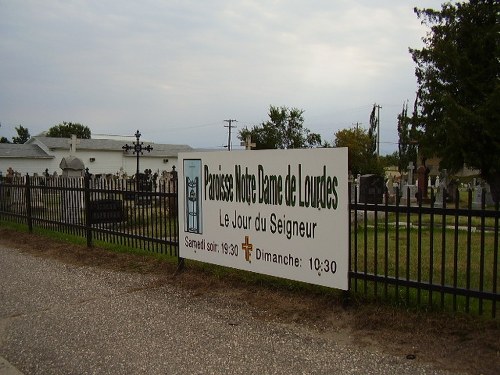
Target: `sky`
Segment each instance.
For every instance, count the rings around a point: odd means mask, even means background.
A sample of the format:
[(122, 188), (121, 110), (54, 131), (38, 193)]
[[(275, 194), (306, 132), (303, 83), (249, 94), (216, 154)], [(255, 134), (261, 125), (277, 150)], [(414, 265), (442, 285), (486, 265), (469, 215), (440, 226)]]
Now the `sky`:
[(204, 0), (0, 0), (0, 135), (11, 139), (18, 124), (28, 128), (32, 137), (64, 121), (80, 123), (89, 127), (93, 134), (132, 135), (139, 129), (143, 140), (158, 143), (185, 144), (198, 148), (221, 149), (228, 143), (227, 119), (235, 119), (231, 140), (233, 149), (239, 148), (238, 130), (266, 122), (270, 105), (304, 110), (304, 126), (332, 143), (335, 132), (358, 125), (368, 129), (370, 113), (374, 104), (380, 105), (380, 154), (387, 154), (397, 150), (397, 116), (406, 100), (412, 105), (417, 87), (414, 64), (407, 48), (421, 48), (427, 28), (420, 23), (413, 11), (413, 7), (440, 9), (441, 0), (364, 0)]

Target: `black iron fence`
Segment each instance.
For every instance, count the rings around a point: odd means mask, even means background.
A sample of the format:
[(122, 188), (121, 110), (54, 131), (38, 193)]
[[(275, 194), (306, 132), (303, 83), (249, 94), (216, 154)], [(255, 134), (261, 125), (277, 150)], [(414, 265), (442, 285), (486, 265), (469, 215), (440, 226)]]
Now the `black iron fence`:
[(178, 251), (177, 190), (175, 177), (153, 181), (139, 181), (109, 178), (50, 178), (25, 176), (0, 183), (0, 219), (26, 224), (31, 232), (33, 227), (42, 228), (84, 237), (89, 247), (96, 241), (105, 242), (176, 256)]
[[(455, 190), (452, 200), (431, 190), (427, 199), (417, 196), (403, 202), (398, 198), (390, 205), (388, 197), (380, 204), (358, 203), (358, 196), (353, 197), (350, 213), (350, 290), (374, 298), (395, 300), (410, 305), (445, 308), (468, 312), (473, 310), (481, 314), (488, 312), (496, 318), (500, 296), (498, 292), (499, 274), (498, 269), (500, 205), (486, 206), (484, 191), (479, 200), (473, 200), (472, 189)], [(408, 189), (404, 196), (412, 197)], [(396, 197), (401, 197), (400, 192), (396, 190)]]
[[(379, 204), (355, 203), (359, 200), (354, 196), (350, 205), (350, 291), (366, 297), (400, 302), (409, 306), (420, 306), (486, 314), (496, 317), (500, 298), (498, 291), (499, 215), (499, 205), (487, 206), (483, 195), (479, 202), (473, 199), (471, 190), (457, 190), (452, 201), (436, 199), (432, 190), (428, 199), (407, 199), (404, 204), (398, 199), (390, 204), (388, 198)], [(96, 240), (165, 254), (178, 255), (177, 185), (175, 177), (154, 182), (140, 182), (119, 179), (67, 178), (48, 179), (27, 176), (9, 181), (0, 182), (0, 221), (18, 222), (28, 226), (31, 232), (35, 226), (84, 237), (90, 247)]]

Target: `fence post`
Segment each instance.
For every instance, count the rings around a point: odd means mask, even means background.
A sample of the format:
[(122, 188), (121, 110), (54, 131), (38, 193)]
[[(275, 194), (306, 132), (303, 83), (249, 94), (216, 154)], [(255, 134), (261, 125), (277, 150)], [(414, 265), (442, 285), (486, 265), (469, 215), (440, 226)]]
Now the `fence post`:
[[(174, 201), (174, 205), (171, 204), (172, 197), (169, 198), (169, 212), (173, 211), (170, 209), (172, 205), (175, 210), (177, 219), (175, 221), (175, 235), (178, 239), (180, 229), (179, 228), (180, 223), (179, 222), (179, 214), (178, 201), (179, 197), (178, 186), (178, 173), (175, 166), (176, 165), (172, 166), (171, 179), (172, 185), (169, 184), (169, 192), (174, 192), (175, 194)], [(178, 244), (177, 251), (178, 264), (176, 274), (182, 272), (185, 267), (185, 259), (180, 256), (180, 250)]]
[[(350, 290), (345, 290), (343, 291), (342, 292), (342, 306), (345, 310), (346, 309), (350, 306), (351, 295), (350, 294)], [(350, 272), (348, 272), (348, 277), (350, 280)]]
[(0, 170), (0, 223), (2, 220), (2, 214), (4, 209), (5, 201), (4, 203), (5, 196), (4, 198), (5, 193), (3, 192), (5, 191), (4, 184), (4, 180)]
[[(348, 249), (348, 268), (347, 272), (348, 276), (348, 286), (347, 290), (342, 292), (342, 305), (346, 308), (348, 307), (351, 287), (351, 270), (352, 240), (353, 233), (351, 211), (352, 199), (351, 201), (352, 195), (352, 190), (351, 188), (353, 183), (351, 180), (348, 184), (348, 229), (348, 244), (349, 242)], [(354, 230), (354, 235), (357, 235), (355, 228)], [(356, 191), (355, 194), (356, 197)]]
[(93, 243), (92, 238), (92, 228), (91, 224), (90, 203), (90, 178), (88, 174), (85, 174), (84, 179), (84, 197), (85, 211), (85, 226), (87, 243), (87, 247), (92, 247)]
[(26, 210), (26, 211), (28, 227), (29, 233), (33, 233), (33, 222), (32, 217), (31, 202), (31, 198), (30, 179), (29, 174), (26, 174), (25, 200)]

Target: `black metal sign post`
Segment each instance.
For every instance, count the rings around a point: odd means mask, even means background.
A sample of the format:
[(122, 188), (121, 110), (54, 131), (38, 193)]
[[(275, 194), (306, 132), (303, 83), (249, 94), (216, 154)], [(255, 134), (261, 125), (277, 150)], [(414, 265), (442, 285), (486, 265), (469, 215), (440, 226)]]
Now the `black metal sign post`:
[(132, 149), (135, 151), (132, 153), (136, 154), (136, 180), (138, 179), (139, 173), (139, 155), (143, 155), (144, 151), (148, 151), (149, 152), (153, 150), (152, 146), (151, 145), (143, 146), (143, 142), (140, 142), (141, 133), (140, 133), (138, 129), (135, 134), (136, 140), (136, 142), (133, 142), (133, 146), (130, 146), (127, 144), (122, 147), (125, 151), (128, 151)]

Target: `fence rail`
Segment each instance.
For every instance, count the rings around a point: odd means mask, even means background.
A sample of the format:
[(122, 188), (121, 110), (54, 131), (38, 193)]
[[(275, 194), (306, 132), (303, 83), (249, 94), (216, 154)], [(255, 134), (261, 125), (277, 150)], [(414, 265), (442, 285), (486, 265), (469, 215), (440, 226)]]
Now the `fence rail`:
[[(355, 195), (350, 205), (349, 256), (350, 291), (368, 298), (395, 300), (410, 306), (420, 306), (486, 314), (496, 317), (500, 299), (498, 292), (499, 278), (498, 266), (500, 206), (486, 207), (484, 195), (480, 207), (473, 203), (471, 191), (457, 191), (453, 202), (436, 202), (433, 190), (427, 203), (421, 199), (412, 202), (389, 204), (387, 199), (381, 204), (355, 203), (359, 201)], [(66, 178), (50, 179), (25, 176), (8, 182), (0, 182), (0, 220), (13, 221), (27, 225), (30, 231), (35, 227), (68, 233), (85, 238), (89, 247), (97, 240), (164, 254), (178, 256), (177, 184), (175, 178), (161, 181), (155, 186), (126, 180), (81, 178), (77, 179)]]
[[(351, 290), (376, 298), (397, 300), (409, 305), (445, 308), (450, 307), (455, 311), (477, 311), (480, 315), (489, 310), (492, 317), (496, 317), (500, 296), (497, 289), (499, 280), (498, 265), (499, 239), (499, 222), (500, 214), (498, 204), (493, 207), (486, 207), (483, 194), (480, 208), (473, 209), (472, 190), (461, 191), (457, 189), (454, 202), (436, 201), (433, 189), (427, 202), (419, 197), (413, 202), (409, 200), (401, 205), (399, 199), (391, 206), (387, 199), (381, 204), (350, 203), (350, 270)], [(356, 195), (352, 202), (359, 202)], [(401, 196), (397, 190), (396, 196)]]
[(178, 256), (177, 188), (175, 179), (160, 181), (156, 187), (151, 186), (150, 191), (137, 189), (136, 184), (122, 179), (63, 178), (51, 179), (25, 177), (7, 183), (0, 184), (0, 218), (26, 224), (31, 232), (36, 227), (58, 231), (86, 238), (89, 247), (97, 240), (141, 249), (148, 251)]

